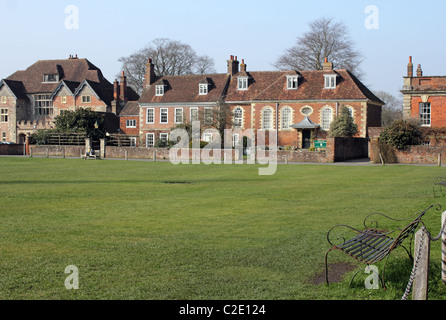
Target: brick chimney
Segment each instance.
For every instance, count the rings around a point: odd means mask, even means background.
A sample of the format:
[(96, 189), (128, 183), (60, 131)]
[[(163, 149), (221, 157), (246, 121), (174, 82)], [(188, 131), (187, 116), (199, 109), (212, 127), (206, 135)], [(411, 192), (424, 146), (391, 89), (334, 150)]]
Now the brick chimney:
[(423, 76), (423, 72), (420, 64), (419, 63), (417, 70), (417, 77), (421, 77)]
[(127, 84), (126, 77), (124, 71), (122, 71), (120, 86), (120, 98), (125, 102), (129, 101), (128, 100), (127, 93)]
[(413, 77), (413, 69), (412, 56), (409, 57), (409, 62), (407, 68), (407, 77)]
[(239, 72), (239, 62), (237, 61), (237, 57), (234, 57), (232, 54), (230, 57), (230, 60), (226, 61), (228, 62), (228, 74), (232, 75), (233, 76)]
[(119, 101), (119, 83), (116, 78), (114, 82), (114, 93), (113, 95), (114, 101)]
[(326, 71), (332, 71), (333, 69), (333, 63), (329, 62), (328, 63), (328, 59), (326, 56), (324, 62), (323, 66), (323, 70)]
[(151, 58), (149, 58), (147, 63), (146, 66), (146, 71), (145, 78), (143, 83), (143, 87), (149, 86), (153, 84), (155, 82), (156, 76), (154, 70), (154, 65)]
[(240, 65), (240, 71), (242, 72), (246, 72), (246, 64), (244, 63), (244, 59), (242, 59), (242, 61)]

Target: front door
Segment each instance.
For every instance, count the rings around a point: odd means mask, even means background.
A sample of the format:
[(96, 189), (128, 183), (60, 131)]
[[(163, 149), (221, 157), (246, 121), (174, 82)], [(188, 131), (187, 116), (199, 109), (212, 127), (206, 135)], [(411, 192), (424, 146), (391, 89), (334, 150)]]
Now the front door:
[(311, 130), (303, 130), (302, 133), (302, 149), (309, 149), (311, 146)]

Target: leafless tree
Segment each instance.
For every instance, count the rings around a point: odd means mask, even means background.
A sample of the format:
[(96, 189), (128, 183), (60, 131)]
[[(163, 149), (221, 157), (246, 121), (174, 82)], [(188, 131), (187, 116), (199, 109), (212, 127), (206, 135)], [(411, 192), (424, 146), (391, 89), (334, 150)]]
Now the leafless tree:
[(309, 23), (309, 31), (298, 37), (295, 45), (284, 52), (273, 65), (280, 70), (288, 70), (292, 69), (299, 70), (321, 70), (326, 57), (332, 63), (336, 69), (347, 69), (353, 73), (359, 78), (361, 74), (359, 67), (363, 59), (362, 55), (358, 51), (349, 36), (347, 27), (341, 22), (336, 22), (331, 18), (323, 17)]
[(121, 57), (118, 61), (122, 63), (122, 69), (126, 74), (128, 84), (134, 88), (137, 92), (141, 93), (142, 91), (146, 65), (148, 58), (152, 58), (155, 69), (155, 74), (159, 76), (170, 75), (199, 74), (211, 73), (215, 72), (213, 59), (207, 56), (198, 56), (191, 46), (178, 41), (165, 38), (159, 38), (154, 40), (145, 47), (126, 57)]
[(403, 117), (403, 103), (402, 99), (384, 91), (378, 91), (374, 93), (377, 97), (385, 103), (382, 110), (382, 127), (386, 127), (396, 120), (401, 120)]

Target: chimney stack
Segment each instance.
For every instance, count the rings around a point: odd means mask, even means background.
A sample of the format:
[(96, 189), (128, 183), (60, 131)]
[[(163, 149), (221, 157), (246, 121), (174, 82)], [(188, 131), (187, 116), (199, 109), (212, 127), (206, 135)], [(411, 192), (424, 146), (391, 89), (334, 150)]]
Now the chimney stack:
[(239, 63), (236, 56), (231, 55), (230, 58), (231, 59), (227, 61), (228, 63), (228, 74), (232, 75), (233, 76), (239, 72)]
[(154, 65), (151, 58), (149, 58), (147, 63), (146, 66), (146, 71), (145, 78), (143, 83), (143, 87), (149, 86), (155, 82), (156, 76), (154, 70)]
[(419, 63), (417, 70), (417, 77), (421, 77), (423, 76), (423, 72), (420, 64)]
[(126, 77), (124, 73), (124, 71), (122, 71), (120, 86), (120, 97), (123, 101), (127, 102), (128, 99), (127, 94), (127, 84)]
[(407, 77), (413, 77), (413, 69), (412, 56), (409, 57), (409, 62), (407, 68)]
[(242, 61), (240, 65), (240, 71), (242, 72), (246, 72), (246, 64), (244, 63), (244, 59), (242, 59)]
[(116, 78), (114, 82), (114, 93), (113, 98), (114, 96), (114, 101), (118, 102), (119, 100), (119, 83)]
[(326, 56), (325, 59), (323, 66), (323, 70), (326, 71), (332, 71), (333, 69), (333, 63), (329, 62), (328, 63), (328, 59)]

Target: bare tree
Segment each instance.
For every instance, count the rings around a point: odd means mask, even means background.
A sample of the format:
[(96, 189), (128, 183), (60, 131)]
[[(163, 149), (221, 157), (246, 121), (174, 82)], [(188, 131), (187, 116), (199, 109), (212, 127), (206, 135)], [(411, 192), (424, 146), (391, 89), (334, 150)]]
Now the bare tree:
[(384, 91), (378, 91), (374, 93), (377, 97), (385, 103), (382, 110), (382, 126), (385, 127), (389, 126), (393, 122), (397, 120), (401, 120), (403, 117), (403, 103), (402, 99)]
[(298, 38), (295, 45), (284, 52), (273, 65), (280, 70), (287, 70), (291, 69), (300, 70), (319, 70), (323, 69), (323, 64), (326, 57), (338, 69), (347, 69), (358, 77), (362, 76), (359, 67), (363, 59), (361, 54), (357, 51), (353, 42), (349, 37), (347, 27), (341, 22), (336, 22), (331, 18), (322, 17), (308, 24), (310, 30)]
[(121, 57), (118, 61), (122, 63), (122, 69), (126, 73), (128, 84), (134, 88), (137, 92), (141, 93), (142, 91), (146, 65), (148, 58), (152, 58), (154, 64), (155, 72), (158, 76), (171, 75), (200, 74), (211, 73), (215, 72), (213, 59), (207, 56), (198, 56), (191, 46), (177, 41), (164, 38), (159, 38), (154, 40), (145, 47), (139, 50), (127, 57)]

